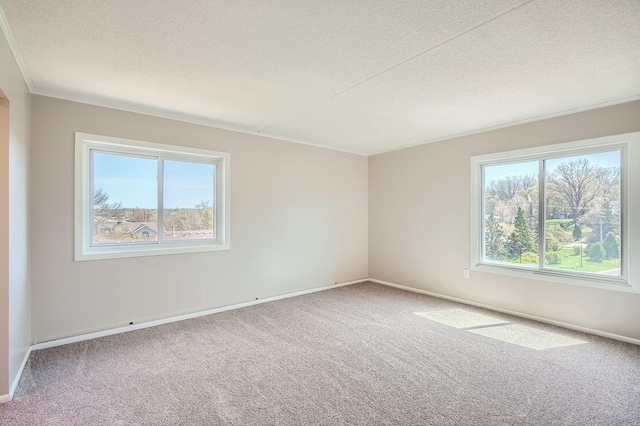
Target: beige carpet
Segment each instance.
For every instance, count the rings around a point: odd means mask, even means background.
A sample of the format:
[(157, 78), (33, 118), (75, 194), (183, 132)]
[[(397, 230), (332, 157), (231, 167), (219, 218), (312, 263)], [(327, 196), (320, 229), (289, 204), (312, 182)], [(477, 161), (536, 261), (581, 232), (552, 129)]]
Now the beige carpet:
[(364, 283), (186, 321), (35, 352), (30, 357), (13, 401), (0, 406), (0, 424), (6, 425), (438, 425), (640, 425), (640, 347), (549, 326), (370, 283)]

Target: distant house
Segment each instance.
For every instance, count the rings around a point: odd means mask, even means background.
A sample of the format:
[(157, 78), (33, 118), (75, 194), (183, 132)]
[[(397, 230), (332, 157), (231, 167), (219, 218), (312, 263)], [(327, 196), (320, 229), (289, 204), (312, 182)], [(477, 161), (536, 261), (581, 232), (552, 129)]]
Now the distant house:
[(141, 234), (145, 239), (149, 239), (157, 236), (157, 231), (149, 226), (145, 224), (141, 225), (133, 231), (131, 232), (134, 234)]
[(113, 232), (118, 232), (118, 231), (131, 234), (137, 234), (142, 235), (144, 239), (155, 239), (158, 233), (157, 230), (157, 223), (153, 222), (121, 222), (113, 227)]
[[(120, 238), (124, 240), (135, 235), (140, 235), (143, 239), (154, 240), (158, 239), (157, 222), (121, 222), (114, 225), (103, 226), (99, 228), (101, 233), (106, 238), (105, 242), (114, 241), (106, 235), (115, 232), (123, 234)], [(203, 230), (176, 230), (173, 225), (170, 231), (165, 230), (163, 237), (165, 241), (174, 240), (201, 239), (210, 239), (214, 238), (213, 229)]]

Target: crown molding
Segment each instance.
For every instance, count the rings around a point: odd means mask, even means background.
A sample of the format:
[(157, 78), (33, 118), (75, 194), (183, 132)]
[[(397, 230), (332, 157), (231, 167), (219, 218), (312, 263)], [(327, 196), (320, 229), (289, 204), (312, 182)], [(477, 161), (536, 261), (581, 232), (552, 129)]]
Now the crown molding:
[(437, 142), (473, 135), (515, 126), (573, 114), (625, 103), (640, 100), (640, 94), (596, 103), (585, 106), (560, 111), (508, 122), (497, 125), (454, 134), (370, 153), (360, 152), (278, 135), (222, 124), (213, 119), (188, 115), (177, 112), (122, 101), (103, 99), (80, 95), (69, 95), (56, 92), (37, 89), (32, 89), (32, 94), (118, 110), (168, 119), (251, 135), (264, 137), (326, 149), (367, 157), (415, 147)]
[(16, 61), (17, 65), (29, 92), (33, 93), (34, 87), (32, 80), (21, 53), (18, 47), (2, 7), (0, 7), (0, 26), (12, 53)]
[(486, 127), (473, 130), (466, 132), (458, 133), (445, 136), (438, 138), (427, 140), (375, 152), (367, 154), (367, 156), (373, 156), (424, 145), (441, 141), (449, 140), (462, 137), (474, 135), (500, 129), (544, 120), (573, 114), (625, 103), (640, 100), (640, 94), (636, 94), (631, 96), (600, 102), (581, 107), (573, 108), (552, 113), (529, 117), (524, 119), (507, 122), (493, 126)]
[(278, 140), (342, 152), (366, 157), (368, 154), (332, 146), (284, 136), (223, 124), (214, 119), (195, 116), (134, 103), (109, 99), (105, 99), (82, 95), (75, 95), (63, 94), (58, 92), (38, 89), (31, 90), (32, 95), (37, 95), (80, 103), (146, 115), (210, 127), (230, 131), (258, 136), (266, 137)]
[(379, 151), (368, 153), (360, 152), (278, 135), (222, 124), (213, 119), (188, 115), (174, 111), (166, 110), (138, 104), (115, 100), (103, 99), (81, 95), (71, 95), (50, 91), (42, 90), (33, 88), (31, 94), (80, 103), (168, 119), (225, 130), (257, 136), (261, 136), (279, 140), (368, 157), (442, 141), (488, 132), (518, 125), (540, 121), (625, 103), (640, 100), (640, 94), (615, 99), (596, 103), (589, 105), (531, 117), (473, 130), (466, 132), (458, 133)]

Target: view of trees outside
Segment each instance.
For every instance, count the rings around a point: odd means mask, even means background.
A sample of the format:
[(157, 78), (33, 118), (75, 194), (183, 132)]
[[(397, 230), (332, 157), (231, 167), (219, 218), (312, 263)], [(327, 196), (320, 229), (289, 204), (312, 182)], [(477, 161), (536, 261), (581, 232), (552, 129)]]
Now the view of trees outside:
[(525, 266), (536, 267), (539, 263), (539, 256), (544, 250), (544, 265), (548, 268), (619, 276), (621, 272), (620, 263), (621, 256), (620, 197), (620, 151), (614, 151), (545, 160), (545, 191), (544, 234), (545, 248), (539, 247), (538, 228), (538, 161), (487, 166), (483, 167), (484, 179), (484, 212), (485, 216), (484, 259), (492, 262), (515, 263)]
[(538, 195), (538, 162), (533, 160), (528, 162), (505, 164), (483, 167), (484, 174), (485, 244), (485, 259), (493, 261), (515, 263), (525, 266), (537, 266), (539, 261), (538, 248), (538, 212), (539, 208)]
[(204, 164), (100, 153), (93, 153), (93, 161), (94, 208), (93, 213), (93, 244), (143, 243), (159, 241), (158, 230), (157, 177), (158, 161), (164, 161), (163, 186), (162, 241), (204, 239), (214, 239), (214, 189), (215, 166), (211, 164)]
[(213, 238), (214, 224), (214, 217), (213, 200), (215, 200), (214, 192), (215, 166), (211, 164), (194, 163), (164, 160), (164, 173), (163, 208), (164, 206), (163, 226), (165, 231), (164, 240), (185, 240), (197, 238)]

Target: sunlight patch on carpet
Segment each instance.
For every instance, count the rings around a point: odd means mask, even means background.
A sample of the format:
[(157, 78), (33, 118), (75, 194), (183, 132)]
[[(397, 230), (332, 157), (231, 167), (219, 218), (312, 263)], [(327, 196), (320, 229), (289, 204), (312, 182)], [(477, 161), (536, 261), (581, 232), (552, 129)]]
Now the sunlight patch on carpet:
[(507, 324), (510, 322), (504, 320), (472, 312), (467, 311), (463, 309), (452, 309), (450, 310), (443, 310), (423, 312), (416, 312), (416, 314), (437, 322), (459, 329), (466, 328), (503, 324)]
[(469, 330), (469, 332), (502, 341), (537, 350), (541, 350), (587, 343), (585, 341), (542, 330), (517, 324), (510, 324), (498, 327), (492, 327)]

